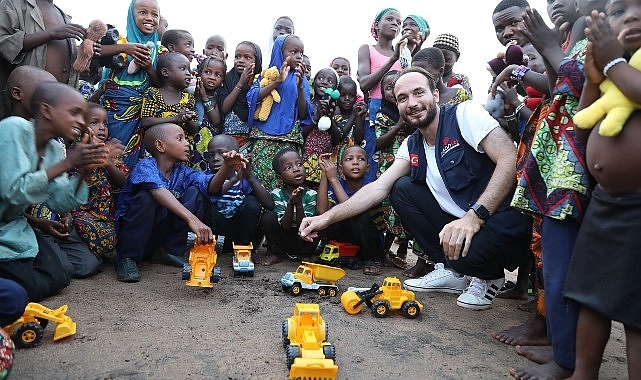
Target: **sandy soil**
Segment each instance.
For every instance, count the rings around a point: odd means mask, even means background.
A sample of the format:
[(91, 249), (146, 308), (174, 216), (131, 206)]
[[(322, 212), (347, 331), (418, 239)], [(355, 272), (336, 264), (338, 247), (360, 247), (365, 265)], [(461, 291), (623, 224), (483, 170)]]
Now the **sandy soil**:
[[(521, 301), (496, 299), (492, 308), (485, 311), (471, 311), (456, 306), (456, 295), (439, 293), (417, 293), (417, 298), (426, 306), (417, 320), (409, 320), (394, 311), (385, 319), (377, 319), (367, 310), (358, 315), (348, 315), (341, 307), (339, 297), (321, 299), (315, 292), (293, 297), (282, 290), (278, 280), (285, 272), (295, 270), (297, 262), (287, 261), (270, 267), (258, 266), (254, 278), (233, 277), (231, 253), (218, 256), (218, 266), (222, 268), (222, 280), (211, 289), (187, 287), (181, 279), (179, 269), (145, 262), (140, 265), (142, 280), (134, 285), (117, 282), (112, 263), (107, 263), (104, 271), (91, 279), (76, 280), (61, 294), (42, 302), (51, 309), (67, 303), (68, 313), (77, 324), (77, 334), (61, 341), (53, 342), (54, 323), (47, 327), (42, 341), (36, 348), (16, 350), (12, 379), (287, 379), (289, 374), (281, 338), (281, 322), (291, 315), (295, 302), (319, 303), (322, 315), (329, 325), (329, 341), (335, 345), (339, 379), (510, 379), (508, 368), (528, 366), (532, 363), (515, 353), (514, 348), (494, 340), (489, 334), (525, 321), (529, 314), (516, 308)], [(626, 378), (625, 343), (622, 326), (615, 323), (602, 365), (601, 380)], [(368, 276), (357, 270), (347, 270), (347, 275), (338, 283), (343, 291), (349, 286), (368, 287), (375, 282), (380, 284), (385, 276), (402, 276), (401, 271), (393, 267), (385, 267), (381, 276)]]

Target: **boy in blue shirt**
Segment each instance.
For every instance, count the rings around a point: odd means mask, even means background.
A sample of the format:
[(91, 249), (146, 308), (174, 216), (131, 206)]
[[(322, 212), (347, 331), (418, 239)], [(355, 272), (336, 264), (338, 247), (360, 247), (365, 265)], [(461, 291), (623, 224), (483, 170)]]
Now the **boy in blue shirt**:
[(225, 236), (226, 245), (232, 242), (245, 245), (253, 241), (255, 250), (261, 242), (257, 241), (259, 228), (258, 224), (262, 211), (261, 206), (270, 211), (274, 208), (274, 202), (270, 194), (252, 173), (249, 167), (237, 171), (226, 169), (224, 155), (231, 151), (236, 152), (240, 149), (237, 139), (229, 135), (220, 134), (213, 137), (208, 144), (207, 158), (210, 168), (207, 173), (216, 174), (223, 168), (229, 172), (221, 188), (215, 193), (209, 196), (210, 203), (207, 208), (207, 224), (211, 227), (214, 234)]
[(145, 147), (152, 156), (141, 159), (133, 168), (120, 195), (116, 216), (117, 243), (116, 270), (118, 280), (124, 282), (139, 282), (140, 276), (136, 262), (157, 251), (164, 262), (179, 267), (185, 262), (185, 254), (188, 250), (187, 243), (187, 232), (194, 231), (198, 244), (207, 244), (213, 242), (213, 234), (211, 229), (201, 221), (205, 211), (206, 196), (221, 188), (229, 172), (236, 166), (244, 167), (248, 161), (234, 151), (225, 155), (225, 163), (215, 176), (191, 168), (188, 164), (191, 154), (189, 144), (181, 127), (175, 124), (163, 123), (154, 126), (147, 130), (144, 139)]

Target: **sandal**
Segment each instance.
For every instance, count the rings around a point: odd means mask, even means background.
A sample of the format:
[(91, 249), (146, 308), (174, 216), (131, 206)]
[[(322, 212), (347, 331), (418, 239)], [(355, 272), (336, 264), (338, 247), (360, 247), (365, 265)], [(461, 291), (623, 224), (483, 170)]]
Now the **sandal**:
[(407, 261), (403, 258), (398, 256), (395, 256), (391, 258), (391, 263), (396, 267), (403, 270), (407, 270), (408, 269), (408, 265)]
[(382, 273), (382, 267), (381, 263), (375, 262), (370, 262), (372, 263), (367, 263), (363, 268), (363, 273), (367, 275), (381, 275)]

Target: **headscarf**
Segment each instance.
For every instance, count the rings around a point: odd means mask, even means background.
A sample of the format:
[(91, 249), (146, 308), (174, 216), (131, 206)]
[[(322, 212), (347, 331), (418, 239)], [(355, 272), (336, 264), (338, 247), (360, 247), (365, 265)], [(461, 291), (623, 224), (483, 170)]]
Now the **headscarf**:
[[(219, 91), (217, 94), (217, 101), (221, 105), (225, 98), (234, 88), (238, 83), (240, 79), (240, 75), (233, 66), (227, 73), (224, 80), (224, 89), (227, 91)], [(247, 93), (247, 89), (243, 87), (236, 101), (232, 107), (232, 111), (237, 115), (240, 120), (247, 122), (248, 120), (248, 106), (246, 97)], [(242, 41), (237, 45), (244, 45), (253, 46), (255, 58), (254, 78), (262, 72), (262, 53), (260, 47), (255, 43), (248, 41)]]
[[(128, 43), (139, 43), (145, 45), (149, 42), (152, 42), (157, 47), (158, 35), (157, 30), (148, 35), (141, 32), (136, 25), (134, 6), (137, 0), (132, 0), (129, 7), (127, 18), (127, 25), (126, 30), (127, 34), (126, 38)], [(148, 73), (142, 69), (133, 74), (129, 74), (127, 69), (125, 66), (116, 76), (115, 81), (120, 84), (129, 85), (135, 87), (139, 86), (146, 87), (150, 83), (150, 79)], [(155, 68), (158, 52), (156, 47), (151, 50), (151, 61)], [(133, 60), (133, 56), (128, 56), (128, 63)]]
[(377, 42), (378, 40), (378, 33), (376, 30), (376, 25), (381, 19), (384, 14), (390, 11), (395, 11), (400, 13), (397, 9), (393, 8), (389, 7), (391, 8), (386, 8), (380, 11), (375, 17), (370, 30), (372, 35)]
[(448, 33), (438, 35), (433, 44), (433, 47), (452, 51), (456, 54), (457, 60), (460, 55), (458, 38), (455, 35)]
[(410, 18), (415, 21), (419, 28), (423, 41), (430, 35), (430, 28), (428, 23), (423, 17), (416, 15), (410, 15), (406, 18)]
[[(296, 83), (296, 77), (294, 70), (290, 70), (288, 75), (284, 82), (279, 85), (276, 89), (280, 95), (281, 101), (272, 103), (270, 114), (265, 122), (255, 120), (253, 116), (256, 110), (258, 103), (258, 97), (260, 89), (260, 82), (262, 75), (258, 77), (246, 95), (249, 106), (248, 123), (249, 127), (256, 125), (259, 129), (265, 133), (277, 136), (290, 133), (298, 117), (298, 87)], [(277, 37), (272, 48), (271, 59), (268, 67), (275, 67), (280, 71), (285, 59), (283, 52), (283, 47), (285, 40), (291, 35), (282, 35)], [(307, 119), (300, 121), (304, 124), (311, 124), (312, 109), (309, 86), (303, 85), (304, 96), (306, 97), (308, 114)]]

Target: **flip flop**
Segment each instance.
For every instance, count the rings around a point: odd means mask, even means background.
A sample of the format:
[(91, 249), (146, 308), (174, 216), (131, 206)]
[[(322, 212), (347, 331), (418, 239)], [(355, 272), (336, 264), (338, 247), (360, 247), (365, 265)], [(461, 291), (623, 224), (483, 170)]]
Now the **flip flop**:
[(395, 256), (391, 258), (391, 263), (396, 267), (403, 270), (407, 270), (408, 269), (408, 265), (407, 261), (403, 258), (396, 256)]

